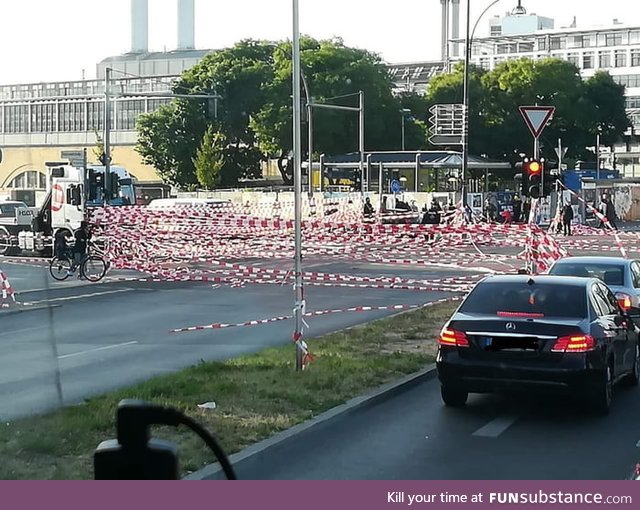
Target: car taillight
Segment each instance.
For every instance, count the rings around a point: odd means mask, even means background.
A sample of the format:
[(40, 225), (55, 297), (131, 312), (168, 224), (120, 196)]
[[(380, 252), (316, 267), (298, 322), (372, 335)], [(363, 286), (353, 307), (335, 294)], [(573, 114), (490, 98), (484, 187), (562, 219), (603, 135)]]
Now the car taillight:
[(448, 328), (444, 328), (441, 332), (438, 342), (441, 345), (463, 347), (469, 347), (469, 342), (467, 337), (465, 333), (454, 329)]
[(616, 295), (615, 296), (622, 310), (626, 312), (630, 310), (632, 305), (631, 297), (627, 294), (623, 293), (616, 293)]
[(596, 343), (595, 339), (589, 335), (571, 335), (569, 336), (565, 336), (558, 338), (552, 348), (552, 352), (577, 353), (587, 352), (595, 349)]

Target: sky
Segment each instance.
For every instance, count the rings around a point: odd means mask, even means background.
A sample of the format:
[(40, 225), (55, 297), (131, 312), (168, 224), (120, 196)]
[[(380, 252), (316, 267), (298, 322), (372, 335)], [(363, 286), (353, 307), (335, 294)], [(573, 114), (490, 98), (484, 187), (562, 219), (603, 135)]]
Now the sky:
[[(108, 56), (118, 55), (128, 51), (131, 45), (130, 0), (0, 0), (0, 84), (74, 80), (96, 77), (96, 63)], [(406, 62), (438, 59), (440, 55), (440, 0), (300, 0), (300, 32), (319, 38), (341, 37), (346, 44), (376, 52), (387, 62)], [(242, 39), (290, 39), (292, 32), (292, 0), (196, 0), (196, 47), (200, 49), (216, 49), (230, 46)], [(640, 8), (630, 9), (638, 0), (608, 0), (605, 14), (594, 0), (523, 0), (522, 5), (531, 13), (554, 18), (558, 28), (570, 25), (575, 15), (579, 27), (610, 24), (615, 17), (626, 24), (640, 25)], [(177, 0), (149, 0), (149, 46), (151, 50), (160, 51), (175, 49), (177, 36)], [(488, 35), (488, 18), (514, 8), (518, 0), (502, 0), (485, 14), (478, 26), (477, 36)], [(471, 0), (471, 19), (473, 24), (491, 0)], [(466, 0), (461, 0), (462, 18), (466, 9)]]

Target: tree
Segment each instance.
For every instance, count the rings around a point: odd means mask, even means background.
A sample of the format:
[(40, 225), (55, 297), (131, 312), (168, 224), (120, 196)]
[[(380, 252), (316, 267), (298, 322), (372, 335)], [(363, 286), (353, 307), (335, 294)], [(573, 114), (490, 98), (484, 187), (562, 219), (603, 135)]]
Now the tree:
[[(470, 152), (515, 162), (521, 153), (532, 155), (533, 140), (519, 112), (519, 106), (536, 105), (554, 106), (556, 110), (552, 121), (544, 131), (540, 139), (542, 157), (554, 160), (557, 141), (561, 137), (564, 146), (569, 148), (570, 155), (583, 158), (587, 152), (586, 147), (594, 145), (593, 140), (599, 124), (609, 144), (620, 137), (628, 126), (624, 105), (624, 88), (616, 85), (608, 74), (600, 73), (585, 82), (581, 78), (577, 67), (563, 60), (552, 58), (534, 61), (525, 58), (501, 62), (492, 70), (487, 72), (477, 68), (470, 69)], [(430, 104), (462, 102), (462, 66), (458, 66), (450, 73), (436, 77), (432, 82), (428, 96)]]
[[(223, 134), (227, 144), (220, 185), (233, 185), (242, 179), (260, 176), (260, 160), (276, 157), (285, 182), (292, 183), (292, 165), (289, 159), (292, 148), (292, 67), (289, 42), (270, 42), (246, 40), (233, 47), (208, 54), (198, 65), (185, 72), (173, 89), (181, 94), (204, 94), (215, 90), (223, 96), (218, 109), (219, 115), (216, 120), (206, 102), (177, 100), (155, 112), (142, 117), (138, 123), (139, 137), (138, 150), (148, 164), (155, 166), (164, 178), (177, 185), (188, 187), (198, 184), (193, 162), (209, 127), (214, 124), (216, 131)], [(365, 91), (365, 140), (367, 149), (398, 150), (401, 145), (402, 104), (411, 104), (420, 109), (420, 99), (412, 94), (401, 98), (393, 96), (393, 84), (380, 57), (368, 51), (346, 47), (340, 39), (320, 41), (304, 36), (301, 42), (303, 72), (315, 101), (350, 106), (358, 106), (358, 90)], [(358, 151), (359, 118), (355, 112), (315, 109), (314, 114), (314, 152), (332, 154)], [(406, 125), (407, 146), (418, 149), (426, 147), (426, 116)]]
[[(97, 130), (93, 130), (96, 138), (96, 144), (92, 151), (96, 159), (96, 161), (105, 166), (105, 158), (106, 156), (104, 142), (103, 138)], [(113, 149), (111, 149), (111, 158), (109, 159), (113, 159)]]
[(226, 140), (223, 134), (214, 130), (212, 125), (207, 130), (203, 138), (201, 146), (198, 150), (194, 163), (197, 178), (199, 183), (207, 189), (212, 189), (218, 186), (221, 181), (221, 172), (224, 166), (225, 156)]
[(178, 99), (154, 112), (140, 117), (138, 124), (139, 136), (137, 150), (143, 156), (145, 163), (153, 165), (164, 179), (179, 187), (192, 188), (198, 185), (194, 162), (209, 126), (215, 126), (215, 131), (222, 133), (226, 141), (224, 168), (220, 172), (220, 185), (236, 185), (240, 179), (259, 177), (262, 156), (256, 145), (256, 136), (250, 126), (250, 121), (264, 102), (263, 89), (273, 80), (272, 44), (256, 41), (242, 41), (233, 47), (211, 53), (198, 64), (184, 73), (174, 86), (173, 91), (180, 94), (219, 94), (223, 97), (219, 105), (217, 119), (208, 101), (198, 100)]
[(586, 89), (586, 97), (591, 107), (590, 115), (594, 120), (595, 131), (591, 131), (592, 136), (600, 132), (603, 145), (612, 145), (619, 140), (620, 136), (631, 124), (626, 112), (625, 103), (625, 86), (617, 83), (608, 72), (599, 71), (585, 83)]
[[(364, 91), (365, 113), (365, 147), (370, 150), (399, 150), (401, 146), (401, 129), (403, 100), (393, 95), (393, 84), (380, 57), (374, 53), (345, 46), (341, 39), (319, 40), (304, 36), (301, 40), (301, 60), (302, 70), (314, 102), (358, 107), (358, 91)], [(291, 96), (292, 68), (289, 42), (281, 42), (274, 49), (275, 79), (266, 92), (268, 99), (252, 124), (258, 137), (259, 145), (265, 154), (279, 157), (281, 174), (290, 181), (292, 176), (288, 171), (294, 166), (287, 160), (292, 147), (292, 111)], [(359, 118), (356, 112), (314, 109), (314, 151), (318, 154), (336, 154), (359, 151)], [(426, 130), (423, 121), (407, 123), (406, 138), (408, 147), (426, 148)], [(407, 103), (419, 104), (420, 100), (410, 93), (404, 99)], [(426, 111), (414, 113), (427, 116)]]
[[(161, 106), (158, 110), (150, 114), (140, 116), (137, 123), (138, 135), (138, 143), (137, 150), (143, 157), (144, 163), (154, 167), (166, 183), (186, 189), (194, 189), (197, 185), (197, 181), (192, 160), (201, 142), (196, 143), (196, 136), (192, 133), (192, 129), (182, 117), (182, 105), (177, 100), (170, 104)], [(201, 134), (199, 140), (203, 139)], [(194, 144), (196, 148), (192, 151)]]

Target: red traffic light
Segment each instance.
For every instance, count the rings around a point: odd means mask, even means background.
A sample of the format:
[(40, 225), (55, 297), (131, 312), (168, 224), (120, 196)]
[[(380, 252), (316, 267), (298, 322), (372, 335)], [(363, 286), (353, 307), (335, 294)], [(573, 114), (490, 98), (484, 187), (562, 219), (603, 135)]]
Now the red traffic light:
[(536, 175), (540, 175), (542, 171), (542, 164), (538, 161), (534, 160), (529, 162), (526, 165), (527, 173), (531, 176)]

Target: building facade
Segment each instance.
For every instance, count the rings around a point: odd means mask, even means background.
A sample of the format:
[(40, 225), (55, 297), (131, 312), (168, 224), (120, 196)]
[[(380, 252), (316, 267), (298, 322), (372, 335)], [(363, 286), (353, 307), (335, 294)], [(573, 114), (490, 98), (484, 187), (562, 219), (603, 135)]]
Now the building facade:
[[(46, 184), (45, 165), (46, 161), (61, 161), (62, 152), (87, 150), (89, 162), (97, 163), (95, 153), (104, 131), (105, 111), (104, 81), (85, 80), (81, 81), (0, 86), (0, 195), (20, 197), (22, 192), (44, 190)], [(138, 78), (124, 77), (113, 80), (112, 89), (116, 96), (111, 103), (112, 129), (111, 138), (113, 150), (112, 164), (127, 167), (140, 183), (159, 183), (160, 179), (153, 168), (143, 163), (135, 148), (137, 141), (136, 122), (140, 114), (153, 111), (169, 99), (142, 97), (117, 97), (118, 93), (134, 94), (138, 92), (168, 92), (173, 77), (160, 76), (151, 78)]]
[[(97, 79), (77, 81), (0, 86), (0, 196), (23, 191), (43, 190), (46, 183), (44, 162), (61, 160), (63, 152), (87, 149), (90, 162), (95, 162), (94, 150), (99, 143), (104, 129), (105, 83), (103, 79), (107, 67), (113, 69), (111, 115), (112, 127), (113, 164), (126, 167), (139, 182), (148, 184), (161, 182), (155, 170), (144, 163), (134, 148), (137, 142), (136, 121), (141, 114), (154, 111), (170, 99), (149, 97), (149, 93), (166, 94), (171, 92), (171, 85), (182, 72), (201, 61), (210, 50), (193, 50), (193, 0), (180, 0), (178, 5), (179, 33), (177, 50), (165, 52), (148, 52), (147, 0), (132, 0), (132, 50), (126, 54), (108, 58), (97, 64)], [(640, 177), (640, 53), (640, 26), (623, 26), (617, 23), (607, 27), (587, 30), (575, 28), (553, 29), (553, 19), (526, 13), (519, 4), (519, 12), (490, 20), (491, 36), (473, 39), (471, 58), (472, 63), (491, 70), (502, 61), (525, 57), (533, 59), (556, 57), (575, 64), (586, 79), (599, 70), (607, 70), (617, 82), (626, 86), (628, 114), (633, 126), (613, 151), (602, 155), (603, 165), (620, 170), (627, 177)], [(443, 17), (443, 44), (441, 60), (387, 65), (397, 93), (408, 92), (426, 93), (430, 80), (445, 71), (454, 62), (463, 58), (462, 41), (451, 42), (459, 33), (459, 0), (441, 0)]]
[(575, 65), (586, 80), (598, 71), (608, 71), (616, 82), (626, 87), (626, 104), (628, 116), (632, 125), (621, 141), (613, 147), (613, 152), (609, 151), (601, 154), (601, 164), (610, 168), (617, 168), (625, 177), (640, 177), (640, 126), (640, 26), (622, 26), (618, 24), (607, 27), (591, 29), (570, 28), (555, 30), (541, 30), (531, 33), (494, 36), (474, 39), (470, 58), (472, 63), (486, 69), (492, 69), (501, 62), (514, 59), (529, 58), (534, 60), (552, 57), (562, 59)]

